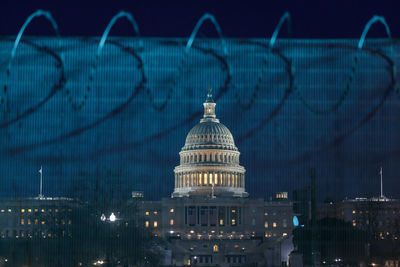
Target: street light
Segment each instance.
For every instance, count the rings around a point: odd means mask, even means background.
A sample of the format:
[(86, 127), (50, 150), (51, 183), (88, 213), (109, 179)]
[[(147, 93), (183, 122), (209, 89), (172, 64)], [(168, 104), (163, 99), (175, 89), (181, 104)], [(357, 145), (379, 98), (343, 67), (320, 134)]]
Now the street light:
[(103, 223), (106, 219), (106, 216), (103, 214), (105, 213), (103, 213), (100, 218), (102, 222), (103, 220)]

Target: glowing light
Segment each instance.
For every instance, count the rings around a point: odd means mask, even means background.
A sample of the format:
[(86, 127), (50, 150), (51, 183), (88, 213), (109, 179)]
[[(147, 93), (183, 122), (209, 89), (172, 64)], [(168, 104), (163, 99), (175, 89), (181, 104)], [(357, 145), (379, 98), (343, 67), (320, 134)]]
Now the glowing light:
[(105, 221), (106, 220), (106, 216), (103, 214), (105, 213), (103, 213), (100, 218), (102, 220), (100, 221)]
[(109, 215), (109, 219), (112, 223), (113, 222), (116, 220), (116, 215), (115, 217), (114, 213), (111, 213), (110, 217)]
[(293, 216), (293, 224), (295, 227), (299, 226), (299, 221), (297, 216)]

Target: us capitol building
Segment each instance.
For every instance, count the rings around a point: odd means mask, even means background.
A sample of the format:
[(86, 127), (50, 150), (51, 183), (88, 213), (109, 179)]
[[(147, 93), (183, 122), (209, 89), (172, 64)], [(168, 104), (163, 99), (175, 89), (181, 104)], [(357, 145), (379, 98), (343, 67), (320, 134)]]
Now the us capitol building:
[(170, 198), (164, 198), (160, 201), (143, 201), (133, 193), (132, 204), (138, 205), (137, 217), (153, 235), (166, 239), (164, 264), (180, 266), (186, 265), (203, 266), (280, 266), (288, 264), (288, 257), (293, 248), (292, 241), (293, 217), (292, 204), (287, 198), (287, 192), (277, 193), (275, 198), (268, 201), (261, 199), (251, 199), (245, 189), (245, 168), (239, 164), (240, 153), (228, 128), (220, 122), (215, 113), (216, 104), (213, 100), (210, 90), (204, 104), (204, 115), (198, 124), (191, 129), (186, 138), (186, 142), (179, 154), (181, 164), (174, 169), (175, 188)]

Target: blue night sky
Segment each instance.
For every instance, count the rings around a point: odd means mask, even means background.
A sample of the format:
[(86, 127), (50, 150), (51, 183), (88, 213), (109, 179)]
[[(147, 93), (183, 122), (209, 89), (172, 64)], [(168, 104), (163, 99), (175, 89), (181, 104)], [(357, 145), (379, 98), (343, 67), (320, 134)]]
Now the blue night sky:
[[(223, 1), (216, 5), (185, 2), (163, 3), (156, 6), (123, 3), (107, 8), (85, 4), (77, 9), (73, 4), (29, 3), (22, 5), (6, 1), (0, 17), (0, 75), (1, 97), (6, 101), (0, 105), (0, 153), (1, 197), (24, 197), (38, 195), (38, 169), (43, 165), (45, 182), (44, 193), (49, 196), (68, 196), (90, 199), (97, 194), (107, 194), (117, 198), (128, 198), (131, 190), (143, 190), (148, 200), (169, 196), (173, 190), (173, 169), (178, 163), (180, 150), (190, 129), (200, 120), (207, 88), (212, 85), (217, 105), (217, 116), (231, 131), (241, 155), (241, 163), (246, 169), (246, 188), (251, 197), (269, 197), (278, 191), (292, 191), (309, 185), (309, 168), (317, 168), (317, 199), (372, 196), (379, 194), (379, 167), (383, 167), (384, 191), (387, 196), (399, 198), (400, 148), (400, 103), (398, 66), (400, 62), (399, 20), (390, 1), (385, 6), (361, 5), (356, 2), (347, 5), (319, 4), (275, 4), (267, 8), (254, 1), (245, 6)], [(38, 8), (50, 11), (57, 24), (62, 38), (58, 43), (50, 23), (41, 17), (31, 23), (10, 62), (10, 57), (16, 34), (27, 17)], [(142, 38), (136, 38), (131, 26), (124, 18), (115, 25), (97, 61), (96, 54), (100, 37), (112, 16), (122, 9), (131, 12), (138, 23)], [(183, 52), (193, 27), (205, 11), (214, 14), (221, 27), (225, 43), (220, 41), (212, 24), (205, 23), (188, 53)], [(356, 47), (365, 24), (374, 14), (383, 15), (389, 25), (393, 40), (386, 38), (383, 25), (373, 25), (362, 50)], [(268, 42), (281, 15), (288, 10), (292, 15), (292, 41), (287, 39), (286, 25), (282, 29), (273, 51), (268, 48)]]

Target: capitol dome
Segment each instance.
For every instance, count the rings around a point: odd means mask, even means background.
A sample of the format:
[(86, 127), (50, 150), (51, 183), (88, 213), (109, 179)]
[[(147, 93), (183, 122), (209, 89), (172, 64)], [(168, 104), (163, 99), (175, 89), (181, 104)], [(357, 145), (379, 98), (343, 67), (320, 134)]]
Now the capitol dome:
[(209, 92), (204, 107), (204, 115), (200, 122), (190, 130), (186, 138), (185, 144), (180, 153), (180, 165), (174, 168), (175, 178), (175, 190), (171, 197), (180, 197), (197, 195), (214, 197), (222, 196), (245, 197), (249, 195), (245, 192), (245, 168), (239, 165), (239, 157), (240, 153), (235, 145), (233, 136), (227, 127), (216, 118), (215, 111), (216, 104), (212, 98), (211, 92)]

